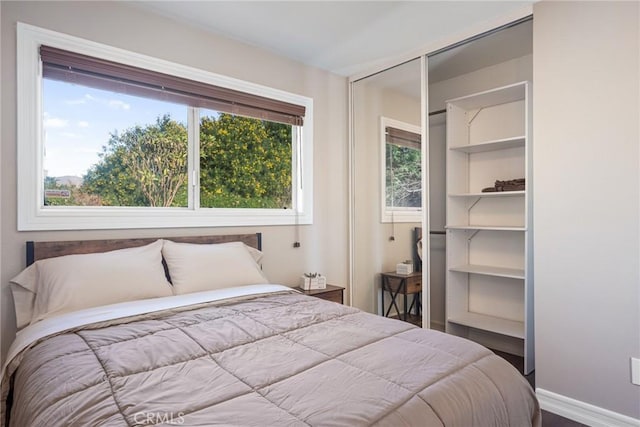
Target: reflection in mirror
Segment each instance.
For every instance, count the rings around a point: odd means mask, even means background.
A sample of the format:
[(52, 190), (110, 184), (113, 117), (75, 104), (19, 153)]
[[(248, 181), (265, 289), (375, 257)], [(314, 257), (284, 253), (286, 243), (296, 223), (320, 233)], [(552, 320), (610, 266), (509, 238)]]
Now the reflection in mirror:
[(444, 109), (435, 109), (430, 112), (428, 120), (429, 126), (429, 207), (430, 233), (428, 241), (429, 247), (429, 265), (430, 285), (429, 289), (430, 295), (429, 301), (430, 307), (430, 328), (445, 331), (445, 261), (446, 257), (445, 234), (445, 202), (446, 198), (445, 191), (446, 185), (445, 181), (446, 147), (446, 115)]
[[(353, 244), (354, 256), (353, 263), (352, 302), (354, 306), (368, 312), (381, 314), (380, 273), (396, 272), (396, 264), (415, 259), (415, 227), (421, 227), (421, 206), (423, 202), (421, 187), (421, 128), (421, 66), (419, 58), (352, 83), (353, 143)], [(390, 296), (385, 295), (385, 305), (389, 306)], [(403, 298), (397, 298), (402, 312)], [(419, 266), (415, 266), (413, 271), (420, 271)], [(408, 295), (408, 300), (413, 301), (412, 295)]]
[(395, 222), (395, 218), (420, 222), (422, 205), (421, 156), (421, 136), (420, 127), (388, 118), (381, 117), (381, 149), (383, 153), (382, 177), (383, 181), (381, 187), (383, 194), (381, 200), (382, 222)]

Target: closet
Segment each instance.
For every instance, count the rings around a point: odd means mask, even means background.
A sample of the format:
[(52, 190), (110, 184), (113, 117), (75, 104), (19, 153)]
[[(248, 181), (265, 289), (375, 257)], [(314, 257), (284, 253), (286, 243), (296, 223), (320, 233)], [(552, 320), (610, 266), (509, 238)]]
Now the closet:
[(528, 373), (533, 369), (533, 307), (531, 227), (531, 194), (526, 185), (531, 183), (530, 164), (531, 155), (530, 120), (531, 109), (530, 82), (521, 82), (447, 101), (447, 196), (446, 332), (478, 340), (483, 334), (487, 345), (504, 349), (524, 356), (524, 371)]
[[(430, 156), (430, 230), (446, 230), (446, 236), (432, 236), (431, 253), (431, 325), (444, 325), (446, 332), (474, 340), (490, 348), (523, 357), (523, 372), (528, 373), (534, 369), (533, 304), (531, 197), (531, 139), (532, 21), (528, 20), (493, 32), (477, 39), (429, 56), (429, 110), (442, 112), (437, 116), (430, 116), (429, 151), (437, 155)], [(496, 181), (506, 181), (525, 178), (524, 188), (513, 191), (482, 192), (496, 186)]]
[[(531, 136), (532, 20), (528, 17), (416, 58), (351, 81), (352, 149), (351, 153), (352, 273), (351, 288), (354, 306), (380, 315), (386, 307), (381, 306), (380, 274), (394, 268), (396, 263), (412, 257), (414, 243), (411, 232), (418, 227), (422, 230), (423, 306), (422, 325), (474, 340), (490, 348), (524, 357), (523, 372), (534, 370), (532, 249), (530, 152), (533, 142)], [(379, 165), (383, 152), (380, 143), (382, 109), (387, 111), (391, 118), (422, 127), (423, 184), (422, 191), (422, 221), (389, 221), (379, 209), (384, 180)], [(496, 186), (496, 181), (524, 179), (523, 187), (499, 187), (510, 191), (482, 191)]]

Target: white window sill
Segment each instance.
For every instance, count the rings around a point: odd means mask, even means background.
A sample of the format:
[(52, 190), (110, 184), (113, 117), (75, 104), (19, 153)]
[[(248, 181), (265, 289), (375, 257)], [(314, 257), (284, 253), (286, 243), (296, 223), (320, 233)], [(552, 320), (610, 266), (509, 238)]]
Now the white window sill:
[(111, 229), (150, 228), (197, 227), (250, 226), (312, 224), (312, 215), (306, 214), (298, 215), (292, 210), (230, 209), (206, 209), (190, 210), (186, 208), (106, 208), (44, 208), (29, 216), (19, 218), (18, 229), (24, 231), (47, 230)]

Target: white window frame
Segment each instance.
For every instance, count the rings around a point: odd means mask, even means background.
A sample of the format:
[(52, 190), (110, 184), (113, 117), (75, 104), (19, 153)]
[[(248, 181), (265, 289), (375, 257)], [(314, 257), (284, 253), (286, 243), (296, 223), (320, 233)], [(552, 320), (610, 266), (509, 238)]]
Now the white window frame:
[[(313, 100), (310, 98), (167, 61), (22, 23), (17, 24), (17, 143), (18, 231), (44, 230), (117, 229), (146, 228), (281, 225), (313, 224)], [(299, 128), (299, 135), (293, 130), (293, 154), (292, 165), (293, 209), (260, 209), (198, 208), (199, 191), (194, 191), (188, 208), (114, 207), (67, 207), (45, 208), (43, 204), (43, 156), (44, 138), (42, 118), (42, 65), (39, 54), (41, 44), (125, 64), (304, 106), (306, 110), (304, 125)], [(189, 185), (192, 189), (199, 174), (199, 163), (192, 160), (199, 158), (198, 144), (190, 142)]]
[(391, 208), (386, 205), (387, 194), (386, 189), (386, 127), (390, 127), (411, 132), (417, 134), (421, 134), (421, 127), (386, 117), (380, 116), (380, 139), (381, 143), (380, 148), (381, 167), (380, 171), (381, 181), (381, 223), (409, 223), (422, 221), (422, 206), (418, 208), (402, 207), (397, 207)]

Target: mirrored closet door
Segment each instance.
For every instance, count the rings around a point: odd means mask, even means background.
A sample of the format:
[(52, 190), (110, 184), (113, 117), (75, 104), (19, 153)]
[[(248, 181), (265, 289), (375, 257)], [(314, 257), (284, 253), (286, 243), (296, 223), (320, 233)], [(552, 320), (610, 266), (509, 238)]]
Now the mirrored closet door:
[[(414, 300), (408, 294), (406, 310), (402, 294), (395, 299), (383, 289), (388, 273), (396, 272), (396, 264), (411, 260), (415, 270), (424, 269), (421, 282), (422, 316), (408, 318), (424, 326), (469, 338), (496, 350), (524, 356), (526, 372), (533, 370), (533, 286), (531, 249), (531, 193), (527, 185), (531, 177), (530, 93), (532, 76), (532, 21), (529, 17), (457, 43), (351, 82), (352, 146), (352, 304), (359, 308), (376, 314), (402, 317)], [(418, 147), (424, 163), (419, 171), (407, 153), (416, 153)], [(423, 174), (420, 192), (411, 187), (418, 173)], [(489, 187), (511, 190), (500, 194), (488, 194)], [(416, 245), (416, 230), (424, 236), (421, 246)], [(499, 186), (496, 181), (506, 181), (507, 186)], [(421, 135), (420, 139), (410, 137), (412, 133)], [(418, 314), (413, 305), (411, 314)]]
[[(353, 277), (352, 304), (360, 309), (373, 313), (387, 314), (391, 317), (404, 312), (404, 299), (402, 295), (397, 297), (393, 308), (391, 294), (385, 294), (385, 307), (382, 307), (382, 274), (395, 272), (397, 264), (407, 261), (412, 262), (414, 270), (420, 271), (420, 261), (414, 262), (418, 254), (415, 238), (416, 228), (421, 228), (423, 196), (422, 187), (421, 94), (422, 66), (419, 58), (404, 63), (352, 83), (352, 221)], [(407, 295), (407, 301), (412, 302), (417, 293)], [(411, 311), (417, 315), (416, 305), (421, 302), (417, 301)]]

